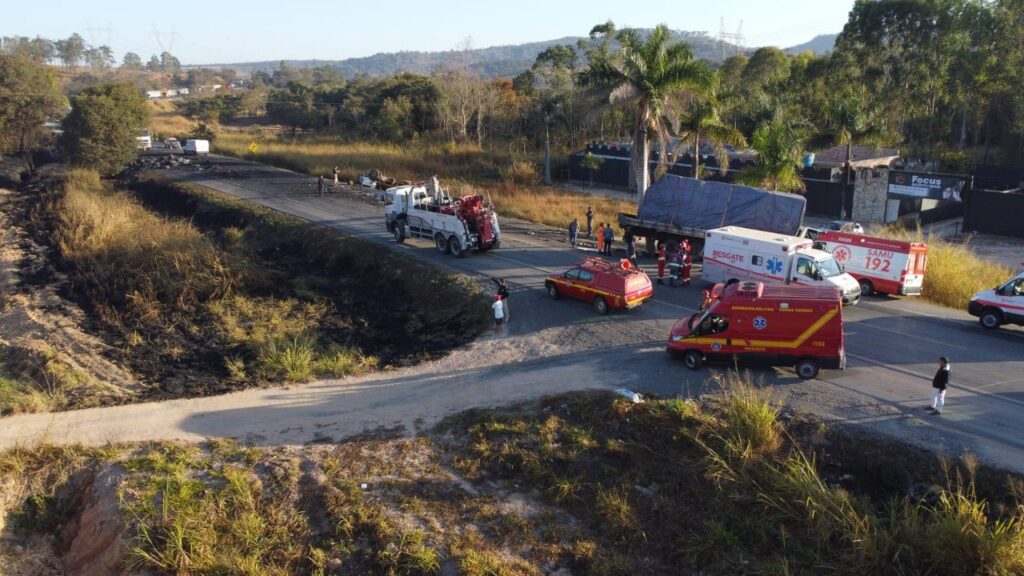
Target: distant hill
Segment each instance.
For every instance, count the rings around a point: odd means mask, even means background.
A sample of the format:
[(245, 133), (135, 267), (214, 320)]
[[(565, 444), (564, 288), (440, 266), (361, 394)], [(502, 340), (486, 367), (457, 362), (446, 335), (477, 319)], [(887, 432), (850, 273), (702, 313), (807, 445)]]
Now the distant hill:
[(810, 50), (819, 55), (829, 53), (834, 49), (835, 44), (838, 34), (823, 34), (815, 37), (807, 42), (785, 49), (785, 52), (789, 54), (798, 54)]
[[(513, 77), (530, 67), (539, 53), (552, 46), (565, 45), (576, 47), (579, 40), (590, 40), (583, 37), (564, 37), (553, 40), (515, 45), (490, 47), (461, 51), (425, 52), (411, 51), (392, 53), (381, 53), (366, 57), (340, 60), (284, 60), (286, 65), (297, 68), (327, 66), (337, 69), (347, 78), (363, 75), (372, 76), (387, 76), (402, 72), (425, 74), (466, 62), (475, 70), (488, 77)], [(727, 43), (723, 45), (703, 32), (672, 31), (675, 39), (689, 42), (696, 57), (717, 64), (726, 56), (740, 51), (739, 47)], [(210, 68), (232, 68), (245, 75), (258, 71), (269, 72), (278, 69), (282, 61), (270, 61), (241, 63), (207, 64), (202, 66)], [(201, 66), (193, 65), (187, 68), (197, 68)]]

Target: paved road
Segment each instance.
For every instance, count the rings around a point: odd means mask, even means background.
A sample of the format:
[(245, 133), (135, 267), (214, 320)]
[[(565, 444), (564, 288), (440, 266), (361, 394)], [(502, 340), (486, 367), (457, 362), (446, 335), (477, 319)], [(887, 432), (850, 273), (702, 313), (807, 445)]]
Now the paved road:
[[(211, 156), (218, 169), (201, 172), (173, 172), (193, 182), (343, 231), (471, 275), (508, 277), (513, 289), (510, 332), (500, 337), (488, 336), (438, 362), (357, 379), (333, 380), (286, 388), (246, 391), (224, 396), (9, 418), (0, 427), (0, 448), (44, 437), (52, 442), (80, 441), (89, 443), (230, 436), (261, 444), (298, 444), (340, 438), (376, 428), (414, 429), (471, 406), (491, 406), (551, 393), (597, 387), (625, 387), (658, 395), (693, 394), (709, 388), (708, 378), (721, 370), (690, 372), (664, 354), (664, 340), (673, 321), (695, 311), (702, 284), (689, 288), (657, 288), (655, 298), (639, 310), (599, 318), (584, 303), (548, 300), (542, 289), (544, 275), (572, 264), (581, 254), (571, 251), (554, 230), (504, 219), (502, 249), (461, 259), (440, 255), (429, 242), (411, 240), (398, 246), (384, 229), (381, 207), (337, 196), (316, 197), (314, 179), (282, 170)], [(989, 462), (1024, 472), (1024, 371), (1024, 332), (1017, 329), (983, 332), (969, 315), (915, 300), (868, 299), (845, 311), (849, 365), (845, 372), (825, 371), (818, 380), (803, 382), (787, 370), (753, 369), (749, 372), (789, 407), (865, 427), (956, 455), (969, 450)], [(924, 411), (938, 355), (951, 356), (954, 376), (943, 417), (931, 417)]]

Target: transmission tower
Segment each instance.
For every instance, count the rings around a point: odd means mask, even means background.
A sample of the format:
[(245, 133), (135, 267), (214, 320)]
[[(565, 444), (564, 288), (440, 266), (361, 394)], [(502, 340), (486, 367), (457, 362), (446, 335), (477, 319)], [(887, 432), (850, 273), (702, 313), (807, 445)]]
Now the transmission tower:
[(739, 25), (734, 33), (727, 32), (724, 17), (720, 18), (720, 29), (718, 37), (718, 42), (721, 53), (721, 58), (723, 59), (734, 54), (745, 52), (745, 37), (743, 31), (743, 21), (739, 20)]
[[(87, 21), (86, 31), (89, 37), (91, 45), (95, 47), (100, 44), (97, 40), (105, 38), (105, 40), (102, 44), (109, 47), (111, 42), (113, 31), (109, 21), (105, 28), (91, 26)], [(101, 33), (106, 35), (104, 37)]]
[(174, 53), (172, 52), (175, 39), (178, 35), (173, 26), (169, 34), (167, 34), (168, 40), (166, 46), (163, 39), (164, 36), (154, 23), (153, 28), (153, 33), (158, 45), (160, 46), (161, 52)]

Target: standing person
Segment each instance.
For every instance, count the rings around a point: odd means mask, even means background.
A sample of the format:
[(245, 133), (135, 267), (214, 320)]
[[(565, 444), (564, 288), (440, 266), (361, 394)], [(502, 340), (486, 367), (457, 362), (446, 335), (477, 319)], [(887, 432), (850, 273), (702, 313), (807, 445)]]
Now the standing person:
[(597, 232), (597, 247), (599, 254), (604, 254), (604, 224), (603, 222), (598, 225)]
[(592, 207), (588, 206), (586, 214), (587, 232), (586, 231), (587, 237), (592, 237), (593, 233), (593, 222), (594, 214), (592, 210)]
[(933, 379), (932, 385), (933, 389), (931, 406), (927, 408), (933, 415), (941, 415), (944, 407), (944, 399), (950, 376), (950, 366), (949, 359), (944, 356), (939, 358), (939, 367)]
[(682, 282), (684, 286), (688, 286), (690, 282), (691, 271), (692, 267), (691, 246), (688, 239), (684, 239), (682, 245), (683, 258), (681, 271), (682, 273)]
[(668, 259), (668, 265), (670, 276), (670, 286), (675, 287), (676, 283), (679, 279), (680, 275), (680, 269), (683, 262), (683, 258), (681, 248), (677, 247)]
[(504, 313), (503, 302), (500, 296), (496, 296), (495, 300), (492, 304), (492, 308), (495, 320), (495, 333), (500, 333), (502, 325), (504, 322)]
[(663, 283), (667, 259), (666, 256), (666, 248), (664, 242), (659, 241), (657, 244), (657, 271), (658, 269), (657, 282), (661, 286)]
[(575, 217), (569, 225), (568, 230), (569, 241), (572, 247), (575, 248), (577, 243), (578, 230), (579, 226), (578, 219)]
[(503, 318), (505, 323), (509, 322), (510, 317), (509, 314), (508, 298), (510, 293), (507, 282), (504, 278), (494, 279), (492, 277), (492, 282), (496, 283), (497, 289), (496, 295), (501, 300), (503, 307)]
[(323, 175), (319, 175), (317, 183), (318, 191), (318, 195), (322, 197), (324, 192), (324, 184), (325, 180)]
[(336, 186), (339, 182), (339, 174), (340, 170), (339, 170), (338, 166), (334, 166), (333, 171), (334, 183)]
[(610, 222), (604, 229), (604, 251), (605, 255), (612, 256), (612, 246), (614, 239), (614, 230)]
[(623, 236), (623, 239), (625, 246), (626, 259), (633, 260), (633, 235), (630, 229), (626, 229)]

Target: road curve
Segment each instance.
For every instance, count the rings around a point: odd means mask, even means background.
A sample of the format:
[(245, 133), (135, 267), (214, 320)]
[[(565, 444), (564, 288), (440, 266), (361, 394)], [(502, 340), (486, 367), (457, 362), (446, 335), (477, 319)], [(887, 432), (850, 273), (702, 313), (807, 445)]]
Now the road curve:
[[(411, 241), (397, 246), (384, 229), (381, 207), (337, 196), (317, 197), (314, 178), (240, 160), (210, 156), (217, 169), (198, 172), (174, 169), (171, 175), (296, 216), (468, 274), (508, 278), (513, 289), (510, 331), (500, 337), (489, 335), (443, 359), (418, 366), (361, 377), (247, 391), (213, 397), (10, 417), (0, 420), (0, 448), (39, 441), (88, 443), (233, 437), (259, 445), (300, 444), (333, 440), (379, 428), (412, 431), (469, 407), (492, 406), (570, 390), (625, 387), (658, 395), (696, 394), (710, 387), (708, 379), (719, 370), (690, 372), (664, 354), (664, 340), (673, 321), (696, 310), (702, 282), (690, 288), (657, 288), (654, 299), (636, 311), (598, 317), (584, 304), (546, 299), (542, 285), (543, 275), (571, 264), (580, 256), (560, 240), (558, 230), (502, 219), (503, 245), (498, 251), (459, 259), (439, 254), (429, 242)], [(970, 452), (993, 464), (1024, 473), (1024, 340), (1024, 332), (1014, 328), (984, 332), (968, 314), (935, 306), (916, 299), (868, 299), (844, 311), (849, 362), (846, 372), (825, 371), (818, 380), (804, 382), (787, 370), (751, 369), (750, 374), (790, 408), (874, 430), (953, 455)], [(938, 355), (952, 358), (953, 376), (945, 413), (937, 418), (924, 412)]]

